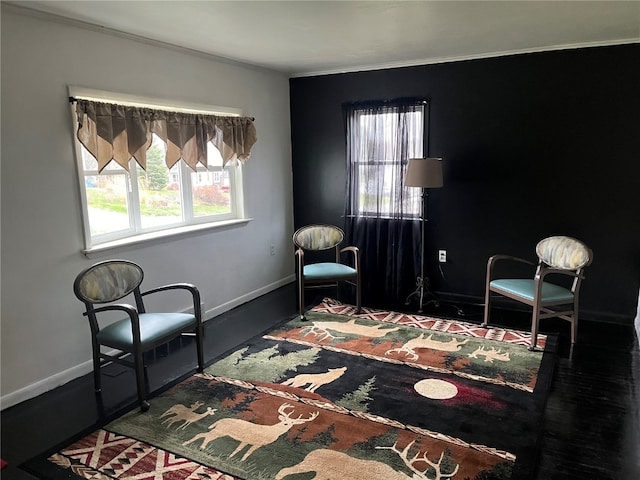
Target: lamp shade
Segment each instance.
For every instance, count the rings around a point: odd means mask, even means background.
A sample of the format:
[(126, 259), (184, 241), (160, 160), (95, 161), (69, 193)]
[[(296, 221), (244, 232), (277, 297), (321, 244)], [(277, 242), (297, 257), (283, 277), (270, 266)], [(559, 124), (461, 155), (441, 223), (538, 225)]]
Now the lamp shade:
[(414, 158), (409, 159), (405, 179), (405, 186), (410, 187), (435, 188), (439, 188), (443, 186), (442, 162), (442, 158)]

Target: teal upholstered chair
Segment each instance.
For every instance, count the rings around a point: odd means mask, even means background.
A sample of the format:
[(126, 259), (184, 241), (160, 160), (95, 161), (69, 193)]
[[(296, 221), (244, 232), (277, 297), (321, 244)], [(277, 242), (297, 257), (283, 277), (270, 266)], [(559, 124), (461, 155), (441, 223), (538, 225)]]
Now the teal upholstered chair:
[[(507, 260), (535, 265), (533, 263), (523, 259), (507, 255), (494, 255), (488, 260), (486, 283), (484, 318), (483, 326), (488, 326), (489, 320), (492, 294), (498, 294), (532, 307), (531, 342), (529, 349), (534, 350), (537, 345), (537, 338), (540, 318), (559, 317), (571, 322), (571, 340), (572, 346), (577, 340), (579, 293), (580, 286), (584, 276), (584, 269), (591, 263), (593, 255), (591, 249), (577, 239), (564, 236), (554, 236), (541, 240), (536, 247), (538, 262), (534, 278), (494, 278), (494, 266), (499, 261)], [(549, 275), (570, 277), (566, 286), (547, 280)]]
[[(329, 225), (310, 225), (298, 229), (293, 236), (295, 250), (300, 318), (305, 321), (305, 308), (304, 293), (306, 288), (336, 286), (342, 281), (354, 284), (356, 291), (356, 301), (357, 311), (360, 312), (361, 306), (360, 256), (359, 249), (353, 246), (340, 247), (344, 239), (344, 233), (340, 228)], [(322, 259), (331, 261), (317, 261), (322, 251), (335, 250), (335, 257)], [(348, 257), (347, 262), (343, 262), (343, 256)]]
[[(204, 366), (203, 358), (201, 305), (199, 291), (194, 285), (183, 283), (167, 285), (143, 292), (139, 289), (144, 276), (141, 267), (132, 262), (124, 260), (110, 260), (95, 264), (78, 274), (74, 283), (74, 292), (78, 299), (84, 303), (91, 330), (95, 392), (101, 393), (101, 365), (109, 361), (135, 368), (139, 404), (142, 411), (148, 410), (143, 353), (165, 343), (185, 333), (195, 334), (198, 367), (198, 371), (202, 371)], [(147, 313), (143, 301), (144, 296), (171, 290), (184, 290), (193, 302), (193, 313)], [(126, 317), (100, 328), (97, 317), (107, 312), (122, 312)], [(136, 306), (123, 303), (114, 303), (132, 293)], [(101, 345), (115, 350), (107, 354), (101, 352)]]

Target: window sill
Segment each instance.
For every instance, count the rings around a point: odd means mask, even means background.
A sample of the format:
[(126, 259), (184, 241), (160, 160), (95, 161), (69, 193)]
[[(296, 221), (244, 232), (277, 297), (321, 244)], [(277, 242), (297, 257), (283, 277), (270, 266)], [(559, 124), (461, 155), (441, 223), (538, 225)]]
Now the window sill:
[(209, 230), (223, 229), (248, 224), (252, 219), (248, 218), (246, 219), (237, 219), (218, 222), (192, 225), (180, 227), (138, 235), (99, 244), (81, 251), (88, 259), (100, 254), (141, 244), (156, 243), (185, 236), (195, 232), (199, 232)]

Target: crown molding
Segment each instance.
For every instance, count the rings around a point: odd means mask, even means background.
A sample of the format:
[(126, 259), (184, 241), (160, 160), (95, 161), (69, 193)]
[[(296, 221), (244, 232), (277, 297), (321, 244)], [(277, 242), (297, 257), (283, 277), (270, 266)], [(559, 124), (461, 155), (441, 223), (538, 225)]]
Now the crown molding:
[(290, 74), (290, 78), (298, 78), (369, 71), (409, 67), (484, 59), (527, 54), (586, 48), (613, 46), (631, 44), (640, 44), (640, 38), (632, 38), (613, 41), (601, 42), (590, 42), (522, 49), (471, 55), (466, 55), (446, 57), (418, 59), (398, 62), (364, 65), (353, 67), (347, 67), (311, 72), (300, 72)]

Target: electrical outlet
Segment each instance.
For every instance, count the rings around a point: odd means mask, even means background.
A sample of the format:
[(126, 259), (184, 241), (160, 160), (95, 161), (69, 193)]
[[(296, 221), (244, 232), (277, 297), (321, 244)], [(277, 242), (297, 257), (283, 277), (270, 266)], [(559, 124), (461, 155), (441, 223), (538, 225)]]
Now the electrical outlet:
[(440, 263), (446, 263), (447, 261), (447, 254), (446, 250), (439, 250), (438, 253), (438, 259)]
[(270, 252), (271, 256), (274, 256), (276, 253), (275, 246), (276, 245), (272, 244), (270, 246)]

